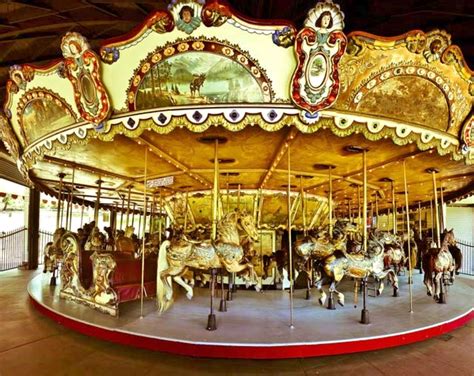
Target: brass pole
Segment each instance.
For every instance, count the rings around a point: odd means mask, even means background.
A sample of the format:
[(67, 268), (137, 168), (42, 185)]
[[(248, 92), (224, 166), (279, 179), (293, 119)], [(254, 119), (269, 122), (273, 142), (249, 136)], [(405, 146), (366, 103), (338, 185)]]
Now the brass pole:
[(154, 221), (156, 214), (156, 192), (153, 192), (152, 195), (152, 201), (150, 213), (149, 230), (149, 231), (150, 236), (153, 232)]
[(66, 230), (69, 230), (69, 217), (71, 197), (71, 193), (70, 190), (67, 194), (66, 199), (66, 211), (65, 226)]
[(137, 234), (139, 235), (141, 234), (141, 230), (142, 218), (143, 216), (140, 209), (139, 212), (138, 219), (139, 217), (138, 229)]
[(367, 159), (366, 157), (367, 151), (365, 148), (363, 151), (363, 246), (364, 254), (367, 254)]
[(226, 195), (227, 193), (226, 202), (226, 213), (229, 213), (230, 209), (230, 199), (229, 182), (229, 175), (227, 172), (226, 177)]
[(120, 194), (120, 196), (122, 200), (121, 210), (120, 223), (120, 229), (123, 229), (123, 220), (124, 212), (125, 196), (122, 194)]
[(95, 182), (98, 184), (97, 197), (95, 205), (94, 214), (94, 220), (97, 228), (98, 227), (99, 227), (98, 221), (99, 217), (100, 199), (101, 193), (101, 185), (103, 181), (99, 178), (100, 179)]
[(136, 208), (136, 204), (134, 201), (133, 205), (132, 214), (131, 225), (133, 228), (134, 224), (135, 212)]
[(72, 169), (72, 174), (70, 199), (70, 212), (68, 216), (69, 217), (69, 221), (67, 227), (68, 231), (71, 231), (72, 225), (72, 218), (73, 200), (74, 195), (75, 177), (75, 168)]
[(240, 211), (240, 207), (241, 191), (241, 184), (238, 184), (238, 188), (237, 203), (237, 210)]
[(378, 229), (379, 227), (379, 214), (378, 197), (378, 191), (376, 191), (375, 194), (375, 208), (376, 220), (376, 224), (375, 228)]
[(114, 202), (114, 206), (113, 210), (114, 214), (114, 221), (113, 223), (112, 234), (115, 239), (116, 234), (117, 222), (117, 211), (118, 203), (116, 202)]
[[(185, 234), (187, 226), (188, 208), (188, 193), (186, 190), (185, 197), (185, 211), (184, 222), (184, 226), (183, 230)], [(161, 201), (161, 196), (160, 199)]]
[(65, 175), (64, 173), (59, 173), (61, 174), (58, 174), (60, 180), (59, 183), (59, 189), (58, 202), (57, 211), (56, 224), (56, 228), (59, 228), (61, 225), (61, 203), (62, 193), (63, 183), (63, 179)]
[(129, 185), (128, 190), (127, 204), (126, 219), (126, 229), (129, 225), (129, 217), (130, 211), (131, 197), (131, 193), (132, 185)]
[(411, 234), (410, 235), (411, 227), (410, 229), (409, 211), (408, 188), (407, 183), (406, 166), (406, 162), (404, 159), (403, 163), (404, 183), (405, 198), (406, 218), (407, 237), (408, 249), (408, 257), (409, 279), (409, 289), (410, 309), (410, 313), (413, 313), (413, 294), (412, 289), (413, 281), (412, 276), (411, 253), (411, 244), (410, 240)]
[(329, 211), (329, 235), (331, 239), (333, 235), (333, 195), (332, 174), (332, 166), (329, 166), (329, 195), (328, 199)]
[(163, 203), (162, 190), (160, 186), (159, 197), (159, 232), (158, 236), (159, 238), (159, 242), (161, 245), (162, 237), (162, 219)]
[(71, 231), (72, 225), (72, 207), (74, 203), (74, 187), (76, 175), (76, 169), (77, 168), (73, 167), (72, 172), (72, 176), (71, 183), (72, 181), (71, 194), (71, 212), (69, 215), (69, 231)]
[(360, 196), (360, 187), (361, 186), (357, 185), (357, 197), (358, 215), (358, 223), (360, 227), (361, 225), (361, 213)]
[(397, 235), (397, 212), (395, 194), (395, 187), (393, 179), (391, 182), (392, 206), (392, 210), (393, 226), (393, 234)]
[(300, 189), (301, 203), (302, 203), (301, 207), (302, 211), (303, 231), (304, 236), (308, 235), (307, 234), (306, 219), (306, 207), (305, 196), (302, 181), (302, 176), (299, 177), (300, 183)]
[(84, 210), (85, 202), (85, 195), (83, 195), (81, 209), (81, 215), (80, 226), (82, 229), (83, 223)]
[(292, 242), (291, 229), (292, 225), (291, 220), (291, 201), (290, 197), (291, 191), (291, 161), (290, 146), (288, 143), (287, 157), (288, 157), (287, 192), (288, 217), (288, 240), (289, 262), (289, 267), (290, 289), (290, 328), (294, 328), (293, 319), (293, 269), (292, 246)]
[(418, 202), (418, 228), (419, 226), (418, 232), (419, 240), (423, 239), (422, 238), (422, 227), (421, 210), (421, 202)]
[(440, 192), (441, 208), (441, 225), (440, 230), (443, 230), (443, 232), (446, 228), (446, 221), (444, 203), (444, 196), (443, 187), (441, 184), (440, 188)]
[(437, 245), (439, 249), (441, 247), (440, 232), (439, 212), (438, 211), (438, 200), (437, 191), (436, 180), (436, 176), (435, 176), (437, 171), (435, 169), (431, 169), (432, 176), (433, 180), (434, 200), (434, 209), (436, 225), (436, 231)]
[(217, 233), (218, 210), (219, 188), (219, 172), (218, 149), (218, 142), (217, 138), (215, 141), (214, 160), (214, 179), (212, 209), (212, 226), (211, 239), (216, 241)]
[(145, 238), (146, 224), (147, 202), (147, 173), (148, 153), (148, 149), (149, 148), (145, 147), (145, 157), (144, 180), (144, 191), (143, 198), (144, 214), (144, 218), (142, 238), (142, 243), (141, 266), (141, 278), (140, 301), (140, 318), (143, 318), (143, 313), (144, 291), (144, 279), (145, 257), (145, 244), (146, 240)]
[(352, 209), (351, 205), (351, 201), (349, 198), (348, 202), (349, 218), (349, 219), (351, 223), (353, 222)]
[(432, 240), (434, 243), (435, 239), (435, 229), (433, 207), (433, 199), (431, 199), (430, 202), (430, 214), (431, 230), (431, 234)]

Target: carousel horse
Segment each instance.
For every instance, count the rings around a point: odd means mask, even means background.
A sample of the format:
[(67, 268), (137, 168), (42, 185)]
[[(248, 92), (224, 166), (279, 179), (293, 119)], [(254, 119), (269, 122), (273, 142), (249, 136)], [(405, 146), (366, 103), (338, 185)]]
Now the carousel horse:
[[(402, 235), (403, 247), (406, 263), (405, 267), (409, 268), (411, 265), (411, 270), (415, 269), (418, 261), (418, 247), (417, 243), (414, 238), (415, 234), (413, 230), (410, 230), (410, 251), (409, 253), (408, 244), (408, 235), (409, 234), (405, 233)], [(408, 263), (409, 258), (411, 263)], [(411, 258), (410, 258), (410, 254), (411, 254)]]
[(393, 269), (398, 276), (404, 270), (404, 266), (407, 260), (401, 244), (399, 236), (388, 232), (382, 232), (382, 241), (385, 245), (384, 254), (384, 263), (386, 269), (393, 267)]
[(305, 261), (311, 258), (320, 260), (330, 256), (338, 250), (346, 251), (347, 234), (348, 234), (357, 230), (356, 226), (352, 223), (347, 221), (337, 221), (334, 227), (332, 237), (330, 235), (326, 230), (320, 232), (315, 236), (307, 236), (302, 239), (295, 242), (293, 247), (298, 255), (302, 257)]
[(453, 257), (449, 251), (449, 246), (456, 246), (456, 241), (454, 235), (453, 230), (443, 232), (441, 247), (439, 248), (431, 248), (424, 253), (422, 263), (424, 274), (424, 283), (427, 288), (427, 296), (433, 296), (434, 300), (440, 303), (444, 303), (445, 285), (452, 284), (454, 280), (455, 263)]
[(53, 237), (53, 241), (46, 244), (44, 252), (44, 273), (49, 272), (53, 273), (50, 284), (55, 286), (56, 282), (56, 273), (58, 269), (59, 263), (62, 262), (63, 254), (61, 247), (61, 238), (67, 231), (63, 228), (59, 228), (54, 231)]
[[(317, 259), (317, 266), (316, 270), (317, 279), (316, 286), (320, 294), (319, 303), (324, 306), (327, 296), (322, 287), (326, 279), (330, 283), (329, 292), (332, 301), (332, 293), (336, 294), (338, 303), (342, 306), (344, 305), (344, 295), (335, 288), (345, 275), (357, 279), (363, 279), (372, 276), (378, 281), (382, 281), (386, 277), (388, 277), (393, 287), (393, 296), (398, 296), (398, 279), (396, 274), (393, 270), (384, 268), (384, 245), (379, 233), (375, 232), (370, 235), (367, 248), (368, 250), (367, 255), (352, 255), (339, 251), (321, 259)], [(384, 286), (381, 282), (377, 291), (378, 296), (383, 292)]]
[(89, 236), (84, 246), (84, 250), (87, 251), (100, 251), (104, 250), (105, 238), (104, 234), (100, 232), (99, 228), (98, 227), (94, 227), (91, 231)]
[(244, 256), (242, 247), (240, 243), (239, 229), (243, 231), (254, 240), (258, 241), (258, 234), (252, 216), (244, 212), (230, 212), (219, 221), (216, 241), (193, 241), (185, 237), (172, 241), (167, 240), (162, 243), (159, 253), (157, 271), (157, 299), (160, 312), (164, 312), (171, 306), (173, 299), (172, 279), (186, 289), (188, 298), (191, 299), (193, 295), (193, 289), (181, 277), (190, 268), (201, 270), (214, 270), (224, 268), (230, 273), (239, 273), (245, 270), (249, 273), (245, 276), (254, 284), (257, 280), (252, 263), (242, 263)]

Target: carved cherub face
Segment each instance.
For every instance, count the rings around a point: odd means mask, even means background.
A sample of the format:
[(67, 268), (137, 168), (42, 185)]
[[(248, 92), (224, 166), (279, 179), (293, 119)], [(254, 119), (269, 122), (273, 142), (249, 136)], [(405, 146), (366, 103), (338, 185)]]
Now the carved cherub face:
[(326, 28), (328, 28), (331, 21), (331, 16), (329, 14), (325, 14), (327, 15), (324, 15), (321, 21), (321, 27)]

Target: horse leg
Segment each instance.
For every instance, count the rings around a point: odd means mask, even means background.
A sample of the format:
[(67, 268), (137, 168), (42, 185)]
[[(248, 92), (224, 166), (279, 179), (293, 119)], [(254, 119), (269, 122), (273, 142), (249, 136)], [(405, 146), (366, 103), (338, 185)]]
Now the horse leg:
[(434, 298), (436, 302), (439, 302), (440, 296), (439, 298), (440, 290), (440, 286), (442, 275), (442, 273), (437, 272), (434, 278)]
[[(193, 289), (190, 285), (186, 283), (180, 275), (173, 277), (173, 280), (185, 289), (187, 293), (186, 292), (186, 297), (190, 300), (192, 299), (193, 295)], [(181, 273), (183, 274), (187, 271), (185, 270)]]
[(336, 309), (334, 300), (333, 295), (333, 293), (336, 291), (335, 286), (336, 283), (335, 280), (333, 280), (330, 285), (329, 290), (329, 296), (327, 309), (331, 310), (335, 310)]
[(320, 305), (324, 306), (326, 299), (326, 294), (323, 288), (322, 289), (323, 282), (323, 278), (322, 278), (316, 283), (316, 287), (320, 295), (319, 299), (318, 300), (320, 304)]
[(343, 307), (345, 303), (345, 297), (343, 293), (339, 292), (336, 288), (336, 282), (335, 285), (334, 292), (336, 293), (337, 297), (337, 301), (339, 305)]
[(445, 304), (447, 303), (446, 298), (446, 289), (445, 282), (444, 273), (440, 273), (441, 277), (439, 280), (439, 290), (440, 290), (439, 294), (439, 298), (438, 303), (441, 304)]

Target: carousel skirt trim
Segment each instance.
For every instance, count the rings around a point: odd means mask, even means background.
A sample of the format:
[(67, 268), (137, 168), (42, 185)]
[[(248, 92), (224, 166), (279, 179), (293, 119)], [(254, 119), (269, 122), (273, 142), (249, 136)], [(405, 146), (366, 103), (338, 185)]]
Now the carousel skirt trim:
[(221, 343), (205, 342), (170, 339), (131, 332), (118, 329), (113, 329), (81, 320), (56, 311), (36, 300), (29, 290), (31, 303), (39, 312), (66, 327), (82, 334), (124, 345), (151, 350), (196, 357), (223, 358), (274, 359), (281, 359), (323, 356), (353, 353), (376, 350), (404, 345), (421, 341), (447, 333), (466, 324), (474, 318), (474, 308), (451, 319), (431, 325), (411, 330), (386, 335), (330, 341), (264, 344), (252, 343)]

